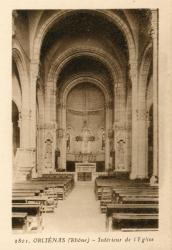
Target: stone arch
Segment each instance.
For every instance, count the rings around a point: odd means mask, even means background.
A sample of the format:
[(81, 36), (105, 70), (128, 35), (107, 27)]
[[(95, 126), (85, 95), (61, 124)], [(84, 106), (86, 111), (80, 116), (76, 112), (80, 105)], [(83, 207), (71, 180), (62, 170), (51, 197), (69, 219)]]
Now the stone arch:
[[(63, 129), (63, 135), (61, 138), (61, 148), (62, 146), (61, 153), (61, 161), (60, 165), (64, 168), (66, 163), (66, 131), (67, 127), (66, 112), (66, 107), (67, 97), (71, 90), (76, 86), (81, 83), (86, 81), (87, 82), (91, 83), (100, 89), (104, 96), (105, 100), (105, 119), (106, 135), (108, 135), (108, 133), (111, 126), (109, 121), (110, 117), (111, 99), (110, 93), (104, 85), (100, 80), (90, 76), (81, 76), (79, 75), (75, 78), (71, 80), (73, 81), (70, 80), (64, 85), (60, 96), (62, 101), (60, 106), (61, 108), (61, 113), (60, 118), (61, 116), (61, 120), (59, 123)], [(106, 143), (105, 158), (106, 166), (109, 166), (109, 140), (108, 136), (106, 138)]]
[(151, 76), (148, 82), (146, 90), (146, 108), (148, 112), (150, 108), (150, 107), (153, 103), (153, 84), (152, 80), (153, 82), (152, 76)]
[(20, 47), (19, 47), (16, 42), (12, 50), (12, 58), (14, 61), (17, 67), (20, 79), (21, 88), (22, 96), (22, 108), (27, 108), (28, 106), (28, 100), (29, 86), (29, 82), (28, 78), (26, 62), (22, 51)]
[[(79, 11), (77, 10), (61, 10), (53, 15), (44, 22), (44, 23), (38, 31), (33, 44), (34, 44), (33, 49), (32, 56), (33, 60), (39, 62), (40, 51), (44, 38), (47, 33), (55, 23), (59, 22), (58, 21), (74, 12)], [(129, 53), (129, 57), (131, 61), (135, 61), (136, 57), (136, 47), (134, 39), (128, 26), (117, 14), (109, 10), (94, 10), (95, 13), (104, 16), (107, 20), (112, 22), (121, 30), (125, 37), (128, 45)]]
[(12, 64), (12, 102), (13, 100), (15, 104), (16, 104), (19, 111), (20, 112), (21, 112), (22, 104), (22, 90), (21, 86), (19, 73), (18, 70), (16, 63), (16, 61), (15, 63), (13, 59)]
[[(118, 96), (121, 92), (121, 96), (125, 97), (125, 81), (122, 70), (121, 69), (117, 62), (113, 60), (110, 56), (105, 53), (104, 52), (104, 51), (93, 48), (89, 48), (82, 47), (78, 48), (72, 48), (63, 53), (62, 56), (56, 58), (56, 59), (49, 71), (46, 88), (45, 99), (45, 106), (51, 105), (50, 104), (50, 93), (51, 95), (51, 101), (55, 108), (56, 97), (56, 85), (59, 73), (60, 73), (63, 68), (63, 66), (71, 60), (77, 57), (82, 56), (84, 55), (93, 57), (97, 59), (104, 64), (110, 73), (114, 82), (114, 94), (115, 96), (116, 85), (118, 88)], [(55, 117), (55, 109), (54, 110), (52, 115), (51, 113), (51, 117)], [(48, 121), (49, 117), (50, 119), (48, 111), (46, 115)], [(121, 102), (123, 102), (122, 98), (121, 98)]]
[(19, 108), (15, 102), (16, 101), (12, 100), (12, 123), (13, 139), (13, 156), (15, 156), (17, 151), (17, 148), (21, 147), (20, 146), (20, 113)]
[(150, 42), (145, 49), (143, 54), (142, 57), (142, 58), (139, 70), (139, 93), (142, 92), (146, 93), (147, 81), (148, 75), (150, 66), (152, 61), (152, 45)]
[(20, 147), (23, 148), (28, 147), (30, 142), (29, 135), (30, 137), (30, 125), (28, 121), (29, 121), (30, 117), (30, 90), (28, 73), (26, 59), (23, 51), (21, 47), (18, 43), (17, 40), (15, 43), (14, 41), (12, 52), (12, 58), (16, 65), (18, 72), (20, 80), (21, 88), (21, 95), (22, 93), (21, 100), (21, 111), (20, 109), (21, 115), (21, 122), (20, 126), (21, 130), (21, 142)]
[(71, 60), (77, 57), (82, 56), (84, 55), (93, 57), (97, 59), (101, 62), (103, 62), (103, 63), (110, 72), (113, 79), (115, 83), (123, 83), (123, 75), (121, 69), (121, 68), (117, 62), (113, 59), (112, 59), (110, 55), (99, 49), (87, 47), (86, 49), (85, 45), (83, 48), (82, 46), (78, 48), (72, 48), (66, 51), (59, 57), (58, 57), (52, 65), (49, 71), (48, 78), (48, 82), (54, 82), (54, 84), (56, 83), (58, 75), (62, 69), (64, 65), (70, 61)]
[(100, 80), (92, 77), (84, 76), (80, 76), (76, 77), (76, 79), (73, 79), (72, 82), (70, 81), (69, 80), (70, 84), (67, 82), (66, 83), (64, 86), (62, 93), (61, 92), (62, 98), (62, 104), (65, 105), (67, 100), (67, 97), (69, 93), (72, 89), (73, 88), (80, 83), (84, 81), (88, 81), (88, 82), (92, 83), (100, 89), (104, 95), (106, 104), (107, 106), (111, 100), (111, 98), (109, 94), (107, 89), (105, 87)]

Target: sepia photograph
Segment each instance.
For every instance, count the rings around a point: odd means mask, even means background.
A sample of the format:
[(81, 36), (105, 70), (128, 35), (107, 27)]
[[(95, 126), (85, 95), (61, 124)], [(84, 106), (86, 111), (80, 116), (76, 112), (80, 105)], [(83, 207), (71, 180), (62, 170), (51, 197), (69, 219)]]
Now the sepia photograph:
[(12, 95), (11, 99), (12, 107), (12, 179), (11, 226), (13, 234), (38, 233), (93, 233), (125, 231), (125, 232), (158, 231), (159, 227), (159, 129), (158, 125), (159, 109), (158, 93), (159, 19), (159, 9), (138, 9), (37, 9), (13, 9), (12, 14), (12, 32), (11, 36), (12, 44)]

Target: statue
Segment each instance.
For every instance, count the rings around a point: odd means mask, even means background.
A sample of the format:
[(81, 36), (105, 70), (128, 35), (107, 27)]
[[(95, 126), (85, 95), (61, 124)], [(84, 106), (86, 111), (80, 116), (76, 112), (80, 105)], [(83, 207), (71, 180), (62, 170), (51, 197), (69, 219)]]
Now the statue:
[(71, 134), (67, 133), (66, 138), (66, 146), (68, 153), (70, 150), (70, 135)]
[(102, 150), (106, 149), (105, 148), (105, 132), (103, 130), (102, 137)]
[(117, 153), (118, 161), (119, 165), (124, 165), (124, 146), (125, 142), (123, 140), (119, 140), (117, 143)]
[(45, 162), (45, 168), (51, 168), (52, 166), (52, 141), (49, 139), (47, 139), (45, 143), (46, 143), (45, 150), (45, 158), (44, 156)]

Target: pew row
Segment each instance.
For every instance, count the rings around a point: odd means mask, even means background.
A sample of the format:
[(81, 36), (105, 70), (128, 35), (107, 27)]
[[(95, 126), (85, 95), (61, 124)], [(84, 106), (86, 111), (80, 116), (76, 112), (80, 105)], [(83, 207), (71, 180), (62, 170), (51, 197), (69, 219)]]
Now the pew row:
[[(19, 223), (19, 219), (17, 220), (18, 222), (17, 226), (23, 228), (24, 232), (41, 232), (43, 228), (42, 217), (41, 206), (42, 205), (33, 203), (28, 204), (20, 203), (12, 203), (12, 213), (15, 213), (15, 218), (13, 218), (13, 220), (17, 218), (17, 213), (20, 217), (22, 213), (25, 214), (25, 217), (23, 217), (24, 221), (22, 220), (21, 224)], [(13, 228), (15, 227), (16, 223), (14, 224), (13, 222)], [(27, 213), (27, 217), (26, 215)]]

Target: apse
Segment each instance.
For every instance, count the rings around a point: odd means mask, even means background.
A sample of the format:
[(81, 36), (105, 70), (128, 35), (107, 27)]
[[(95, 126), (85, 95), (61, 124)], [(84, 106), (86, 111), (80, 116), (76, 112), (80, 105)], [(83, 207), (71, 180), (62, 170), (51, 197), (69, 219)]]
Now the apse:
[(67, 100), (67, 110), (66, 108), (67, 116), (67, 132), (70, 137), (71, 142), (68, 146), (68, 152), (77, 154), (82, 153), (104, 154), (104, 148), (103, 144), (105, 129), (105, 99), (103, 94), (100, 89), (96, 86), (87, 82), (82, 82), (84, 83), (79, 84), (72, 89), (68, 95)]

